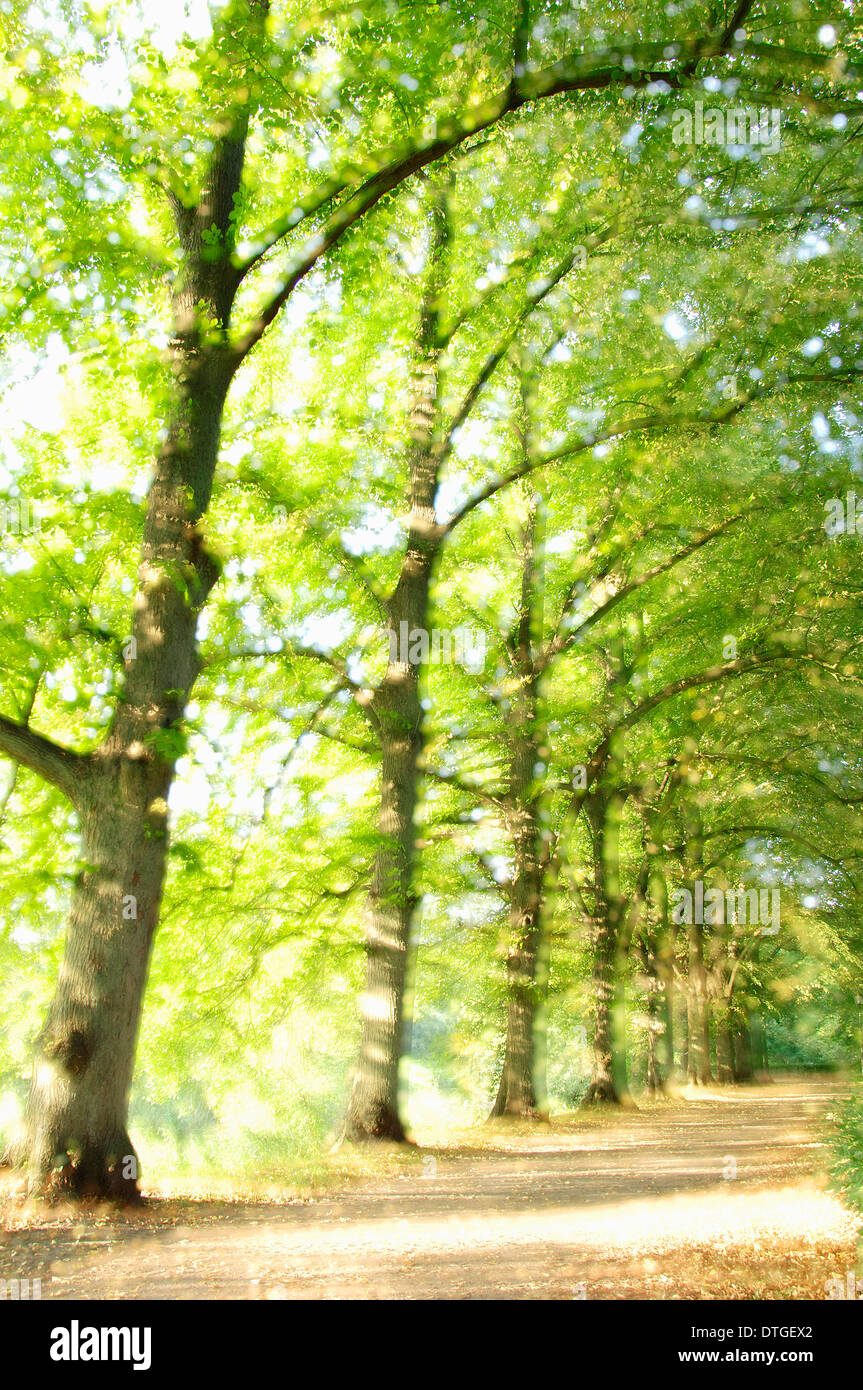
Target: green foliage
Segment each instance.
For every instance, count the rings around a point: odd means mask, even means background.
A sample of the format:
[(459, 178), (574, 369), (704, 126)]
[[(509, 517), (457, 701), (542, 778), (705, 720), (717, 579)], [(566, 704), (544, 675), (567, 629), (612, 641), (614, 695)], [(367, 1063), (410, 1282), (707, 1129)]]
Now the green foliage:
[[(508, 3), (401, 6), (371, 1), (351, 8), (282, 4), (259, 26), (241, 5), (199, 6), (198, 25), (169, 27), (138, 4), (4, 8), (0, 97), (0, 375), (8, 409), (0, 438), (0, 501), (32, 498), (43, 516), (38, 534), (0, 536), (2, 712), (79, 751), (100, 747), (122, 697), (145, 498), (173, 405), (170, 304), (186, 273), (177, 228), (205, 191), (212, 149), (241, 109), (251, 108), (247, 163), (227, 228), (203, 227), (204, 260), (245, 268), (229, 338), (236, 342), (309, 254), (289, 303), (239, 369), (226, 410), (205, 538), (222, 574), (199, 624), (202, 670), (181, 719), (152, 733), (148, 747), (176, 769), (168, 882), (142, 1029), (132, 1115), (145, 1158), (188, 1169), (270, 1169), (321, 1144), (337, 1123), (357, 1042), (365, 902), (376, 850), (380, 750), (362, 703), (386, 670), (385, 605), (404, 565), (416, 420), (411, 408), (436, 198), (445, 197), (449, 238), (435, 306), (434, 368), (439, 385), (437, 521), (453, 520), (431, 588), (432, 624), (446, 633), (467, 622), (488, 648), (480, 671), (432, 661), (422, 673), (425, 719), (415, 892), (419, 903), (406, 1083), (415, 1123), (486, 1114), (502, 1058), (513, 835), (509, 783), (522, 680), (513, 659), (525, 579), (522, 538), (531, 506), (539, 513), (533, 644), (549, 647), (533, 728), (540, 752), (530, 787), (542, 838), (558, 852), (544, 902), (549, 955), (544, 1008), (549, 1101), (574, 1105), (588, 1086), (593, 926), (601, 910), (596, 831), (574, 796), (574, 772), (605, 750), (594, 790), (621, 807), (616, 892), (627, 911), (618, 973), (636, 1082), (646, 1073), (645, 978), (650, 937), (678, 984), (688, 982), (687, 946), (642, 882), (644, 865), (673, 888), (701, 873), (712, 883), (781, 887), (784, 913), (779, 943), (742, 930), (733, 940), (740, 998), (766, 1016), (770, 1055), (789, 1067), (844, 1065), (853, 1055), (853, 1000), (860, 989), (860, 538), (824, 533), (825, 501), (846, 495), (860, 477), (861, 266), (856, 125), (863, 44), (853, 20), (824, 5), (768, 4), (735, 52), (681, 60), (680, 84), (663, 50), (704, 34), (704, 6), (531, 4), (524, 58), (533, 87), (499, 122), (471, 128), (511, 86), (521, 7)], [(0, 809), (0, 1118), (8, 1129), (25, 1094), (29, 1053), (57, 974), (78, 830), (61, 797), (21, 770)], [(769, 94), (782, 108), (781, 146), (676, 144), (674, 110), (700, 100), (726, 111)], [(327, 235), (368, 179), (459, 124), (472, 132), (392, 186), (343, 236)], [(536, 74), (588, 63), (597, 78), (542, 100)], [(721, 933), (706, 933), (707, 962), (721, 992)], [(847, 1184), (860, 1168), (859, 1145), (847, 1147)], [(645, 77), (654, 60), (676, 81)], [(198, 324), (206, 348), (223, 330)]]
[(832, 1167), (833, 1184), (849, 1204), (863, 1215), (863, 1098), (858, 1094), (841, 1103), (834, 1117), (834, 1126), (831, 1145), (833, 1158)]

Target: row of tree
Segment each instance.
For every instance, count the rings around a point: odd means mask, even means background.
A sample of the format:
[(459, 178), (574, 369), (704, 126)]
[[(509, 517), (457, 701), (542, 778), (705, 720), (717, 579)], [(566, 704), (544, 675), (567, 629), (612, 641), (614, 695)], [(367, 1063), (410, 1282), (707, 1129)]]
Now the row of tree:
[[(617, 1100), (625, 1089), (624, 999), (634, 971), (645, 984), (649, 1088), (660, 1089), (675, 987), (686, 986), (688, 1075), (708, 1080), (712, 1004), (718, 1072), (726, 1079), (751, 1067), (744, 1011), (763, 981), (773, 922), (674, 919), (678, 888), (783, 891), (780, 938), (836, 934), (858, 960), (853, 838), (859, 801), (856, 517), (829, 536), (823, 518), (858, 470), (859, 274), (856, 36), (817, 22), (791, 47), (797, 15), (716, 7), (706, 31), (695, 6), (621, 13), (522, 3), (462, 14), (458, 5), (295, 13), (254, 0), (220, 7), (205, 39), (148, 34), (142, 13), (59, 8), (49, 27), (3, 15), (15, 78), (4, 101), (5, 333), (11, 365), (51, 351), (69, 377), (62, 430), (16, 434), (7, 459), (11, 492), (45, 504), (39, 533), (6, 538), (3, 653), (10, 713), (0, 717), (0, 752), (72, 804), (77, 847), (58, 982), (38, 1042), (22, 1132), (8, 1153), (39, 1185), (129, 1195), (138, 1187), (127, 1110), (142, 1006), (168, 870), (227, 876), (230, 971), (255, 973), (286, 914), (327, 952), (334, 919), (359, 932), (358, 896), (366, 891), (361, 1041), (343, 1130), (349, 1138), (405, 1138), (400, 1088), (412, 951), (436, 895), (484, 927), (505, 915), (505, 1039), (494, 1113), (530, 1115), (545, 1105), (537, 1051), (543, 1004), (577, 923), (587, 932), (592, 999), (592, 1100)], [(673, 142), (673, 112), (707, 92), (727, 106), (768, 96), (783, 116), (780, 148)], [(191, 794), (198, 766), (215, 786), (239, 764), (239, 803), (214, 839)], [(295, 837), (305, 874), (277, 906), (263, 844)], [(441, 664), (428, 637), (468, 625), (484, 661)], [(158, 445), (145, 493), (134, 481), (157, 433)], [(260, 890), (246, 907), (240, 886), (251, 858)], [(190, 828), (170, 845), (168, 805)], [(181, 907), (190, 944), (198, 921), (190, 895)], [(10, 783), (3, 815), (35, 785)], [(168, 282), (170, 328), (157, 326)]]

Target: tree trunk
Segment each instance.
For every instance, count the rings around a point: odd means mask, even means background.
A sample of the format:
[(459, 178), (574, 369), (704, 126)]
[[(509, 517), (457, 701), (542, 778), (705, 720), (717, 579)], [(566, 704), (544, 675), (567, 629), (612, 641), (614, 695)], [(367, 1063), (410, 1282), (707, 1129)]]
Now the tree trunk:
[[(165, 776), (157, 790), (146, 769), (133, 764), (121, 770), (120, 777), (95, 778), (84, 817), (82, 853), (87, 867), (80, 875), (73, 894), (63, 962), (55, 995), (38, 1041), (26, 1117), (26, 1139), (21, 1157), (27, 1164), (31, 1189), (53, 1195), (59, 1192), (131, 1198), (137, 1195), (138, 1161), (127, 1131), (127, 1112), (140, 1012), (163, 883), (166, 849)], [(125, 799), (115, 799), (119, 781)]]
[(361, 1008), (362, 1024), (360, 1052), (344, 1125), (344, 1137), (351, 1141), (375, 1139), (404, 1142), (406, 1135), (399, 1108), (399, 1070), (403, 1044), (403, 1006), (411, 923), (415, 902), (413, 895), (414, 819), (417, 800), (417, 759), (421, 741), (421, 713), (414, 672), (402, 675), (400, 699), (393, 694), (394, 709), (385, 712), (378, 706), (383, 726), (379, 830), (380, 838), (368, 908), (369, 918), (366, 936), (366, 982)]
[[(104, 744), (89, 757), (78, 757), (79, 772), (68, 792), (80, 814), (84, 866), (74, 888), (58, 985), (40, 1036), (22, 1132), (10, 1150), (11, 1161), (28, 1169), (31, 1192), (133, 1198), (138, 1194), (138, 1163), (127, 1129), (128, 1098), (149, 961), (159, 915), (168, 846), (168, 797), (182, 743), (181, 721), (199, 668), (195, 626), (219, 571), (204, 547), (200, 524), (210, 500), (226, 394), (238, 360), (227, 342), (227, 328), (238, 279), (231, 265), (234, 203), (243, 164), (247, 115), (240, 114), (232, 131), (218, 142), (197, 208), (175, 205), (184, 261), (174, 298), (171, 362), (174, 379), (174, 405), (148, 494), (131, 636), (124, 646), (125, 686)], [(202, 253), (209, 232), (219, 245)], [(252, 4), (250, 9), (262, 17), (266, 6)]]
[(662, 1083), (657, 1061), (658, 1004), (655, 978), (649, 976), (647, 984), (647, 1051), (646, 1088), (649, 1096), (655, 1097), (658, 1091), (662, 1091)]
[(753, 1078), (752, 1055), (748, 1015), (748, 1011), (745, 1006), (741, 1006), (735, 1012), (734, 1018), (733, 1037), (734, 1067), (736, 1080), (740, 1082), (750, 1082)]
[(24, 1128), (16, 1158), (26, 1158), (32, 1190), (129, 1197), (137, 1193), (138, 1163), (127, 1130), (128, 1096), (151, 949), (158, 921), (168, 846), (168, 797), (178, 750), (179, 723), (198, 670), (195, 632), (197, 617), (217, 575), (194, 528), (209, 498), (225, 388), (214, 387), (196, 366), (158, 465), (149, 496), (124, 695), (104, 747), (94, 754), (79, 793), (84, 866), (74, 889), (58, 986), (38, 1042)]
[(620, 1099), (615, 1085), (611, 1021), (612, 1010), (614, 942), (608, 921), (597, 929), (594, 950), (594, 964), (592, 980), (594, 1000), (593, 1068), (590, 1084), (584, 1103), (619, 1103)]
[(766, 1042), (766, 1031), (761, 1013), (753, 1013), (751, 1017), (751, 1042), (753, 1062), (753, 1068), (759, 1080), (769, 1080), (769, 1071)]
[(585, 807), (592, 825), (594, 846), (595, 922), (594, 928), (592, 981), (593, 1001), (593, 1060), (591, 1081), (583, 1104), (620, 1104), (626, 1092), (625, 1056), (620, 1057), (620, 1040), (615, 1037), (617, 948), (622, 904), (619, 894), (618, 855), (619, 822), (621, 809), (616, 798), (610, 801), (599, 793), (586, 798)]
[(717, 1081), (722, 1085), (733, 1084), (735, 1078), (734, 1055), (734, 1047), (729, 1008), (727, 1003), (723, 1003), (716, 1015), (716, 1057)]
[(519, 684), (510, 709), (508, 729), (512, 743), (510, 762), (510, 830), (513, 849), (514, 870), (510, 886), (510, 942), (506, 962), (507, 1028), (502, 1073), (491, 1117), (533, 1118), (539, 1115), (536, 1088), (536, 1017), (538, 1006), (537, 968), (542, 939), (543, 860), (540, 818), (540, 799), (536, 787), (536, 769), (539, 758), (537, 722), (539, 691), (534, 649), (541, 582), (537, 554), (538, 496), (532, 497), (523, 536), (521, 599), (515, 645), (515, 675)]
[(523, 895), (520, 891), (510, 910), (511, 943), (506, 962), (507, 1008), (507, 1029), (502, 1073), (491, 1117), (533, 1118), (539, 1114), (534, 1080), (535, 1040), (534, 1028), (537, 1004), (535, 975), (540, 936), (539, 899), (528, 887), (525, 896), (530, 893), (532, 900), (521, 904)]
[[(510, 892), (510, 944), (506, 960), (507, 1027), (504, 1057), (500, 1081), (491, 1116), (536, 1117), (539, 1113), (535, 1082), (535, 1026), (537, 1007), (537, 965), (542, 936), (541, 917), (541, 871), (539, 865), (539, 827), (535, 805), (529, 800), (516, 813), (518, 820), (515, 830), (515, 870)], [(515, 776), (522, 780), (522, 790), (528, 794), (537, 754), (531, 737), (521, 737), (515, 760), (520, 764)]]
[[(657, 970), (655, 959), (653, 957), (651, 972), (648, 976), (647, 985), (647, 1059), (646, 1088), (649, 1096), (653, 1098), (666, 1093), (666, 1080), (660, 1060), (660, 1041), (667, 1031), (669, 1011), (666, 988)], [(666, 1063), (667, 1061), (667, 1038), (666, 1040)]]
[(420, 698), (421, 648), (412, 652), (413, 637), (428, 633), (430, 583), (443, 535), (434, 511), (440, 461), (437, 434), (439, 412), (438, 345), (439, 300), (445, 275), (450, 232), (446, 193), (442, 190), (432, 206), (432, 229), (429, 265), (421, 312), (414, 369), (409, 460), (410, 484), (410, 527), (404, 559), (396, 588), (386, 607), (391, 654), (385, 676), (366, 708), (381, 743), (379, 838), (367, 911), (365, 989), (361, 1007), (362, 1022), (360, 1048), (341, 1137), (347, 1141), (386, 1140), (404, 1143), (406, 1136), (399, 1101), (399, 1072), (403, 1046), (404, 989), (414, 907), (415, 815), (418, 801), (419, 763), (424, 744), (422, 707)]
[(541, 891), (541, 930), (535, 977), (537, 1004), (534, 1015), (533, 1037), (534, 1041), (534, 1091), (537, 1111), (541, 1117), (547, 1117), (549, 1112), (548, 1085), (548, 1017), (547, 996), (549, 976), (550, 943), (544, 927), (544, 914), (548, 911), (549, 887), (544, 876)]
[(703, 932), (700, 924), (694, 921), (689, 926), (688, 936), (689, 944), (688, 1033), (688, 1076), (691, 1083), (697, 1085), (708, 1085), (711, 1080), (710, 1057), (710, 1021), (707, 979), (703, 950)]
[(714, 1010), (716, 1065), (716, 1080), (723, 1085), (733, 1084), (736, 1079), (734, 1056), (733, 1019), (735, 1006), (734, 989), (736, 976), (735, 965), (735, 938), (733, 924), (729, 923), (715, 938), (715, 957), (713, 971), (715, 1001)]
[(664, 1058), (665, 1074), (667, 1082), (673, 1082), (675, 1077), (675, 1056), (674, 1051), (675, 1037), (674, 1014), (674, 985), (671, 973), (666, 977), (663, 1001), (664, 1011)]

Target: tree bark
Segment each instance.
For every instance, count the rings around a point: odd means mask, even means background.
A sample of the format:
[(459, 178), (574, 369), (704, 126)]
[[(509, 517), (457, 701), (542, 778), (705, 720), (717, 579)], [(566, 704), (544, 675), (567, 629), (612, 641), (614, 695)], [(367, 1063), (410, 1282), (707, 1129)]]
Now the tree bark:
[(127, 1110), (141, 1006), (163, 882), (167, 832), (164, 804), (167, 770), (134, 763), (91, 779), (82, 818), (82, 853), (87, 866), (80, 874), (73, 893), (63, 962), (54, 998), (38, 1040), (20, 1160), (27, 1164), (31, 1190), (52, 1195), (62, 1190), (76, 1194), (135, 1198), (139, 1164), (127, 1130)]
[(490, 1117), (536, 1118), (539, 1112), (535, 1082), (535, 1021), (538, 1002), (536, 978), (537, 959), (541, 938), (540, 914), (541, 910), (539, 877), (528, 867), (526, 877), (514, 884), (510, 909), (511, 942), (506, 961), (507, 1027), (504, 1056), (500, 1082)]
[(663, 1002), (665, 1027), (664, 1032), (664, 1062), (666, 1081), (673, 1083), (675, 1079), (675, 1049), (674, 998), (675, 987), (671, 971), (673, 967), (669, 962), (669, 972), (665, 980), (665, 985)]
[(362, 1026), (360, 1053), (344, 1125), (344, 1137), (349, 1140), (382, 1139), (403, 1142), (406, 1136), (399, 1109), (399, 1071), (403, 1041), (403, 1003), (413, 907), (414, 820), (417, 798), (417, 762), (421, 741), (421, 713), (415, 673), (405, 672), (401, 681), (388, 677), (387, 707), (377, 703), (382, 729), (382, 757), (378, 847), (368, 907), (369, 920), (366, 933), (366, 982), (361, 1006)]
[(603, 1103), (620, 1104), (621, 1100), (615, 1080), (615, 1062), (613, 1032), (613, 1019), (615, 990), (614, 971), (616, 948), (616, 924), (607, 912), (597, 924), (594, 939), (594, 958), (592, 976), (593, 1002), (593, 1060), (591, 1081), (583, 1104)]
[(685, 991), (681, 991), (680, 1024), (680, 1075), (684, 1080), (688, 1078), (689, 1066), (689, 1018), (687, 997)]
[(748, 1015), (748, 1011), (744, 1005), (735, 1010), (733, 1032), (733, 1044), (735, 1079), (740, 1082), (750, 1082), (753, 1078), (752, 1053)]
[[(649, 899), (655, 906), (657, 921), (653, 929), (648, 925), (644, 953), (648, 982), (648, 1053), (647, 1088), (650, 1095), (667, 1095), (675, 1074), (674, 1041), (674, 951), (670, 928), (667, 882), (662, 866), (652, 851), (662, 838), (662, 817), (664, 808), (661, 803), (650, 827), (648, 841), (644, 846), (649, 865), (648, 876)], [(666, 806), (670, 802), (674, 783), (670, 776), (664, 795)]]
[[(173, 332), (170, 351), (175, 399), (148, 494), (130, 638), (125, 645), (125, 688), (103, 745), (85, 759), (67, 753), (55, 776), (37, 743), (27, 761), (68, 793), (80, 814), (83, 865), (73, 892), (58, 983), (38, 1042), (23, 1128), (7, 1157), (27, 1169), (31, 1192), (135, 1199), (138, 1194), (138, 1162), (127, 1128), (128, 1098), (149, 961), (159, 915), (168, 849), (168, 797), (182, 740), (181, 722), (199, 667), (195, 625), (219, 572), (204, 545), (201, 522), (209, 502), (218, 452), (223, 406), (237, 360), (226, 333), (239, 277), (232, 266), (234, 200), (240, 185), (248, 117), (244, 110), (216, 145), (200, 200), (194, 208), (174, 203), (184, 263), (173, 298)], [(252, 3), (249, 10), (261, 18), (267, 6)], [(74, 777), (68, 778), (68, 759), (74, 759)]]
[[(532, 496), (522, 538), (522, 577), (518, 621), (512, 645), (516, 686), (507, 722), (512, 746), (509, 775), (509, 818), (514, 867), (509, 889), (510, 942), (506, 962), (507, 1029), (501, 1077), (490, 1117), (535, 1118), (539, 1113), (536, 1082), (536, 1016), (539, 1003), (537, 968), (542, 941), (543, 869), (546, 860), (541, 839), (541, 795), (537, 787), (536, 767), (540, 760), (538, 731), (539, 677), (537, 659), (541, 605), (541, 578), (538, 552), (539, 496)], [(525, 416), (522, 445), (527, 448), (526, 393), (524, 377), (521, 381)]]
[(700, 924), (693, 921), (688, 928), (689, 965), (687, 1001), (688, 1005), (688, 1078), (693, 1085), (707, 1085), (711, 1082), (710, 1051), (710, 1019), (706, 969), (704, 959), (703, 931)]
[(750, 1030), (753, 1064), (753, 1069), (759, 1080), (769, 1080), (769, 1069), (766, 1042), (766, 1033), (762, 1014), (756, 1012), (751, 1015)]
[(593, 831), (595, 896), (592, 981), (593, 1001), (593, 1059), (591, 1080), (583, 1104), (621, 1104), (627, 1093), (625, 1063), (615, 1031), (617, 994), (616, 987), (617, 948), (622, 906), (619, 890), (618, 847), (620, 808), (617, 798), (609, 798), (598, 791), (586, 799), (585, 808)]
[[(58, 985), (38, 1042), (20, 1155), (25, 1155), (32, 1189), (130, 1197), (137, 1192), (138, 1164), (126, 1127), (129, 1090), (149, 959), (159, 914), (168, 845), (168, 799), (177, 755), (178, 727), (197, 673), (196, 619), (217, 575), (195, 529), (209, 498), (227, 376), (216, 386), (197, 362), (186, 377), (183, 402), (161, 456), (149, 495), (124, 694), (105, 745), (91, 758), (76, 798), (81, 816), (83, 869), (74, 888)], [(187, 369), (189, 350), (177, 347)]]
[(716, 1000), (714, 1010), (716, 1058), (716, 1080), (723, 1085), (733, 1084), (736, 1079), (734, 1056), (733, 1022), (734, 1006), (735, 962), (734, 958), (735, 946), (733, 928), (726, 926), (726, 930), (717, 940), (717, 953), (713, 972), (715, 983)]
[(376, 727), (382, 754), (378, 826), (379, 840), (367, 910), (365, 991), (362, 999), (360, 1048), (341, 1137), (351, 1142), (371, 1140), (406, 1141), (406, 1130), (400, 1113), (399, 1072), (403, 1046), (403, 1017), (406, 970), (415, 900), (413, 883), (420, 758), (424, 746), (423, 717), (419, 686), (421, 662), (402, 650), (404, 634), (428, 633), (430, 585), (443, 534), (434, 514), (440, 458), (435, 442), (439, 415), (438, 338), (439, 304), (450, 234), (446, 197), (442, 192), (433, 205), (429, 264), (419, 326), (411, 408), (410, 487), (410, 526), (405, 556), (396, 589), (387, 605), (390, 657), (384, 679), (367, 704), (367, 712)]
[(506, 963), (507, 1030), (501, 1077), (491, 1117), (535, 1118), (539, 1113), (535, 1080), (535, 1024), (538, 1005), (537, 966), (542, 937), (542, 890), (541, 847), (538, 803), (533, 793), (534, 769), (539, 756), (534, 736), (535, 688), (531, 679), (522, 699), (514, 701), (514, 709), (521, 712), (513, 728), (514, 746), (511, 770), (515, 822), (513, 826), (514, 872), (510, 888), (510, 942)]
[(729, 1008), (725, 1001), (716, 1011), (716, 1062), (717, 1080), (719, 1084), (724, 1085), (733, 1084), (735, 1078), (734, 1055), (734, 1047)]
[[(671, 1045), (668, 1036), (670, 1013), (667, 984), (663, 980), (654, 954), (651, 950), (648, 959), (647, 994), (647, 1016), (648, 1022), (646, 1087), (648, 1095), (654, 1098), (667, 1093), (666, 1081), (670, 1075), (668, 1068), (668, 1056)], [(661, 1050), (664, 1054), (663, 1061), (659, 1061)], [(664, 1048), (660, 1049), (660, 1041), (664, 1042)]]

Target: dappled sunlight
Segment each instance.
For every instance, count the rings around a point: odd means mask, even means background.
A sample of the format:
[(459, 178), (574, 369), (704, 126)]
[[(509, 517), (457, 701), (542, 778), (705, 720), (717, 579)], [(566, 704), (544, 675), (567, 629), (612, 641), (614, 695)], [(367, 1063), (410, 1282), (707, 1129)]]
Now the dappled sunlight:
[[(573, 1287), (585, 1282), (588, 1297), (825, 1297), (829, 1277), (854, 1266), (857, 1221), (821, 1178), (817, 1121), (835, 1087), (776, 1082), (766, 1108), (761, 1094), (731, 1103), (702, 1098), (697, 1129), (681, 1129), (662, 1107), (576, 1131), (574, 1120), (530, 1133), (525, 1125), (497, 1145), (490, 1126), (453, 1144), (390, 1154), (364, 1148), (339, 1154), (320, 1167), (298, 1165), (290, 1183), (157, 1181), (145, 1210), (124, 1215), (94, 1208), (86, 1225), (76, 1209), (9, 1212), (7, 1253), (41, 1261), (52, 1298), (145, 1297), (531, 1297), (574, 1297)], [(817, 1114), (802, 1131), (791, 1119), (800, 1099)]]

